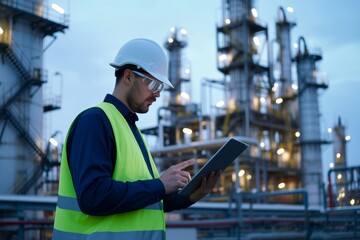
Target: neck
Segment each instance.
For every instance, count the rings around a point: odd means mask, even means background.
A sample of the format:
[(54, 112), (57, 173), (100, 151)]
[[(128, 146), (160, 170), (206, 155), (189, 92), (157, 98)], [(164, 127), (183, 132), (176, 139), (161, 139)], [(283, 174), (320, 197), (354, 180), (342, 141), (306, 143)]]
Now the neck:
[(126, 98), (126, 93), (122, 92), (119, 87), (115, 87), (114, 91), (113, 91), (112, 95), (115, 97), (125, 105), (130, 111), (134, 113), (134, 111), (130, 108)]

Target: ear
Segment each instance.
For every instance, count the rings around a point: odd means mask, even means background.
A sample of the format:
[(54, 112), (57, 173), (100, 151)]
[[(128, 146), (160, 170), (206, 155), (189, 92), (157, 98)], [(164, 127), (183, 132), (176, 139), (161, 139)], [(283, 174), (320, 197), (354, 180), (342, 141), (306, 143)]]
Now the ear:
[(132, 71), (129, 69), (125, 69), (123, 76), (123, 80), (126, 85), (130, 85), (134, 79)]

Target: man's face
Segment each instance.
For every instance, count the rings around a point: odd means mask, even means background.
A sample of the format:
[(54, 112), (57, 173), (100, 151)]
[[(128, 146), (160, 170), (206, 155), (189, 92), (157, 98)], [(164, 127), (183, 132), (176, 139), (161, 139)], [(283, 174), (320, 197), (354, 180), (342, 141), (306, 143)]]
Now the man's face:
[(148, 112), (150, 105), (160, 96), (160, 92), (158, 92), (154, 93), (149, 90), (146, 84), (141, 78), (134, 75), (134, 82), (132, 86), (130, 88), (127, 95), (127, 102), (130, 108), (133, 112), (140, 113), (144, 113)]

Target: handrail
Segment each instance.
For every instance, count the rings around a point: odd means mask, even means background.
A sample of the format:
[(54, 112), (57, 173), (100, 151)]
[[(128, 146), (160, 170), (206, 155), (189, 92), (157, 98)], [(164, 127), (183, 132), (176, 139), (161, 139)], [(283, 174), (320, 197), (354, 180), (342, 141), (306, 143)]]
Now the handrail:
[(42, 152), (41, 147), (38, 146), (34, 140), (34, 137), (31, 136), (30, 130), (27, 130), (19, 120), (19, 119), (16, 117), (20, 115), (15, 115), (13, 112), (8, 109), (6, 109), (5, 112), (10, 121), (16, 128), (25, 138), (25, 139), (36, 153), (43, 159), (46, 158), (45, 154)]
[(63, 14), (59, 13), (52, 9), (49, 5), (45, 4), (43, 4), (42, 0), (41, 2), (33, 0), (28, 0), (24, 1), (18, 0), (0, 0), (0, 5), (1, 5), (9, 7), (40, 17), (44, 18), (59, 24), (68, 25), (69, 21), (69, 14)]
[(17, 97), (20, 94), (32, 84), (41, 84), (46, 81), (46, 76), (41, 69), (32, 69), (31, 62), (21, 50), (14, 44), (12, 44), (11, 47), (6, 47), (5, 52), (9, 59), (12, 64), (19, 74), (23, 81), (22, 85), (18, 84), (9, 89), (9, 90), (3, 97), (1, 104), (3, 108), (7, 108)]
[[(309, 206), (308, 201), (308, 192), (304, 189), (293, 189), (295, 190), (279, 191), (263, 192), (259, 192), (251, 193), (245, 196), (253, 199), (266, 198), (274, 196), (289, 195), (302, 195), (303, 197), (304, 213), (304, 220), (306, 232), (307, 239), (309, 239), (310, 234), (309, 221), (309, 214), (308, 210)], [(242, 217), (242, 210), (241, 206), (242, 202), (242, 194), (244, 194), (245, 193), (238, 192), (235, 197), (238, 205), (239, 223), (239, 227), (241, 228), (243, 222)], [(250, 202), (250, 209), (252, 209), (252, 202)]]

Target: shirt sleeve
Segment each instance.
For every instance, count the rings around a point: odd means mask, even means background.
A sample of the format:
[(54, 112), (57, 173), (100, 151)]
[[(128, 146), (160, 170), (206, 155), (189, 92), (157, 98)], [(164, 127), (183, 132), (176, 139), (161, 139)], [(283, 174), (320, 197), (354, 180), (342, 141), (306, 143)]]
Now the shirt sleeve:
[(143, 208), (160, 200), (165, 197), (165, 190), (162, 182), (158, 179), (130, 182), (126, 182), (116, 181), (112, 179), (116, 153), (115, 141), (110, 124), (106, 116), (100, 108), (92, 108), (82, 113), (75, 121), (71, 130), (67, 143), (69, 165), (80, 209), (86, 214), (95, 215), (107, 215), (125, 212)]

